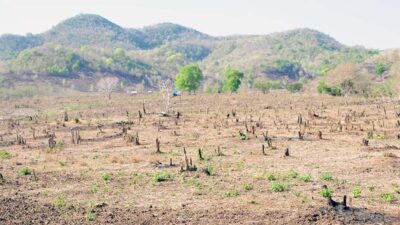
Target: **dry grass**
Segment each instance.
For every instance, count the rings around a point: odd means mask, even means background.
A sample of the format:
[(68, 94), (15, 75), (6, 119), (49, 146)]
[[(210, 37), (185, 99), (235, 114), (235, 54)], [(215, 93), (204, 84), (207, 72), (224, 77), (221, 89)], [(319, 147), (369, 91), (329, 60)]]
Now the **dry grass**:
[[(158, 114), (163, 108), (161, 97), (155, 94), (148, 96), (135, 96), (115, 95), (113, 101), (106, 101), (103, 96), (82, 95), (56, 99), (48, 98), (17, 100), (2, 103), (9, 107), (1, 115), (0, 133), (3, 137), (2, 148), (14, 157), (1, 161), (1, 173), (7, 182), (0, 186), (0, 198), (5, 201), (17, 194), (39, 205), (51, 204), (61, 193), (77, 211), (68, 211), (71, 221), (79, 224), (89, 202), (108, 204), (105, 208), (94, 212), (94, 221), (105, 223), (107, 213), (113, 211), (119, 224), (127, 223), (133, 218), (153, 224), (166, 223), (184, 223), (177, 219), (182, 214), (189, 215), (188, 221), (195, 224), (244, 223), (251, 221), (284, 224), (336, 224), (340, 222), (340, 215), (325, 214), (319, 210), (327, 207), (325, 199), (319, 195), (322, 184), (328, 185), (333, 191), (333, 197), (336, 201), (346, 195), (350, 196), (355, 185), (361, 187), (361, 196), (352, 200), (350, 206), (356, 209), (354, 219), (345, 218), (348, 224), (357, 224), (357, 218), (368, 224), (389, 223), (399, 219), (400, 196), (396, 193), (391, 203), (382, 200), (380, 192), (394, 193), (393, 185), (400, 185), (400, 159), (396, 155), (400, 146), (396, 137), (399, 129), (394, 125), (398, 119), (395, 112), (400, 111), (397, 102), (389, 99), (337, 98), (321, 96), (289, 95), (285, 93), (273, 93), (266, 95), (198, 95), (172, 99), (171, 117), (163, 117)], [(14, 106), (23, 104), (36, 111), (53, 111), (46, 124), (43, 115), (39, 115), (37, 124), (28, 118), (13, 116)], [(55, 134), (57, 143), (64, 142), (60, 151), (46, 152), (48, 139), (45, 131)], [(70, 121), (58, 126), (56, 120), (61, 120), (65, 106), (72, 103), (76, 105), (75, 109), (68, 112), (70, 118), (79, 118), (80, 124)], [(120, 134), (122, 130), (121, 120), (126, 122), (127, 134), (139, 134), (141, 144), (127, 143)], [(70, 129), (79, 126), (82, 143), (78, 145), (72, 144)], [(19, 175), (18, 171), (23, 165), (35, 171), (38, 179), (34, 181), (33, 177)], [(262, 153), (261, 146), (267, 144), (263, 135), (267, 131), (274, 147)], [(385, 133), (385, 138), (370, 138), (368, 146), (363, 146), (362, 141), (371, 130), (375, 136)], [(0, 211), (4, 213), (13, 211), (18, 206), (4, 201)], [(23, 135), (27, 141), (26, 146), (13, 144), (17, 133)], [(181, 172), (186, 167), (184, 147), (195, 171)], [(144, 100), (147, 112), (139, 123), (138, 110), (142, 110)], [(282, 192), (271, 191), (274, 182), (284, 187)], [(155, 138), (160, 140), (161, 153), (156, 154)], [(32, 138), (31, 127), (37, 128), (36, 139)], [(182, 116), (177, 123), (174, 115), (178, 110)], [(290, 149), (290, 157), (282, 157), (286, 148)], [(31, 219), (32, 213), (22, 215), (22, 220)], [(329, 173), (332, 179), (321, 179), (323, 173)], [(161, 174), (168, 174), (168, 179), (155, 179)], [(243, 132), (248, 138), (239, 138), (239, 131)], [(203, 148), (201, 160), (198, 155), (198, 148)], [(10, 119), (19, 125), (10, 127)], [(374, 191), (367, 191), (368, 186), (374, 186)], [(298, 132), (301, 131), (303, 139), (299, 139)], [(323, 135), (321, 140), (318, 136), (319, 130)], [(151, 212), (158, 215), (148, 218)], [(388, 157), (392, 160), (383, 160), (382, 156)], [(96, 126), (102, 126), (101, 134)], [(321, 216), (313, 218), (313, 212)], [(303, 122), (298, 124), (300, 114)], [(300, 178), (307, 176), (307, 182)], [(216, 208), (213, 212), (204, 210)], [(127, 214), (128, 209), (136, 211)], [(15, 221), (7, 217), (6, 221)]]

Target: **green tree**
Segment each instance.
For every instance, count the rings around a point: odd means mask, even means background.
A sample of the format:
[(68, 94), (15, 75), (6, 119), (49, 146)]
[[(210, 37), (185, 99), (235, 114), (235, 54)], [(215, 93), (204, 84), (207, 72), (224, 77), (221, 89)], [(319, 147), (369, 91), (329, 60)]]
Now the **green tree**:
[(225, 92), (229, 91), (232, 93), (237, 91), (240, 86), (241, 82), (242, 78), (243, 80), (244, 75), (243, 73), (237, 70), (231, 68), (227, 68), (224, 72), (224, 77), (225, 77), (222, 90)]
[(272, 87), (272, 83), (266, 80), (257, 80), (255, 84), (255, 88), (263, 92), (263, 94), (266, 94)]
[(292, 93), (298, 92), (299, 91), (303, 88), (303, 84), (299, 82), (293, 82), (295, 83), (291, 83), (286, 85), (286, 89)]
[(192, 91), (196, 91), (200, 85), (202, 80), (203, 80), (203, 75), (201, 70), (198, 66), (194, 65), (189, 65), (181, 67), (179, 73), (176, 75), (175, 86), (178, 90), (191, 92)]

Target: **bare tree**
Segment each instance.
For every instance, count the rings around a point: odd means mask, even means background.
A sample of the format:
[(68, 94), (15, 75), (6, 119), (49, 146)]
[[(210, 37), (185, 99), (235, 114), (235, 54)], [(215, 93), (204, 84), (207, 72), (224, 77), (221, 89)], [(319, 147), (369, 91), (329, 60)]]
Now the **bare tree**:
[(105, 78), (101, 78), (97, 83), (97, 88), (99, 91), (107, 93), (109, 101), (111, 98), (111, 94), (115, 89), (116, 88), (119, 81), (119, 79), (115, 77), (103, 77)]
[(169, 113), (171, 94), (172, 96), (172, 85), (170, 81), (168, 80), (160, 80), (158, 85), (161, 93), (164, 104), (164, 114), (168, 114)]

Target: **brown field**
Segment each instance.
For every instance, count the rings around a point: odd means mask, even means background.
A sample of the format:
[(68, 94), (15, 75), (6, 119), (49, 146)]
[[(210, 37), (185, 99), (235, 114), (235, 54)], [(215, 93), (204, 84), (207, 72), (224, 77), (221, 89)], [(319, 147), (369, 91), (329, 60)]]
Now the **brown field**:
[[(298, 95), (277, 92), (269, 94), (205, 95), (184, 96), (171, 99), (171, 112), (169, 117), (160, 115), (165, 103), (157, 93), (143, 96), (113, 95), (111, 102), (104, 96), (85, 94), (57, 98), (49, 97), (0, 101), (0, 172), (4, 178), (0, 180), (0, 224), (289, 224), (400, 224), (400, 142), (397, 136), (400, 132), (400, 101), (391, 99), (375, 99)], [(332, 199), (339, 202), (347, 195), (348, 210), (329, 206), (321, 194), (322, 184), (332, 188)], [(81, 144), (73, 144), (71, 140), (71, 128), (80, 129)], [(187, 151), (188, 161), (192, 161), (188, 172), (183, 147)], [(54, 134), (55, 144), (53, 148), (49, 148), (49, 139)], [(160, 153), (156, 153), (156, 138), (160, 141)], [(202, 160), (198, 155), (198, 148), (202, 148)], [(135, 144), (136, 133), (139, 137), (139, 145)], [(64, 110), (68, 115), (68, 121), (64, 121)], [(283, 156), (288, 147), (290, 156)], [(272, 147), (264, 140), (271, 139)], [(177, 111), (183, 115), (176, 119)], [(17, 135), (23, 139), (18, 144)], [(363, 139), (368, 140), (368, 145), (363, 144)], [(146, 113), (142, 112), (145, 101)], [(139, 110), (144, 118), (139, 119)]]

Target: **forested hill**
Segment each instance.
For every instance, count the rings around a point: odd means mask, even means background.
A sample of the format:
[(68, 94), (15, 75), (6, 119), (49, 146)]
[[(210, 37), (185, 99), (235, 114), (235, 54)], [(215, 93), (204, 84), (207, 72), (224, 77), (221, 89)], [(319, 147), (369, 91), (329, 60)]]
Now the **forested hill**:
[(317, 76), (325, 73), (340, 64), (349, 62), (359, 64), (380, 52), (359, 47), (345, 46), (329, 36), (316, 30), (306, 28), (265, 35), (245, 35), (218, 37), (214, 37), (180, 25), (169, 23), (163, 23), (138, 29), (122, 27), (98, 15), (82, 14), (63, 21), (44, 33), (36, 34), (29, 34), (24, 36), (5, 34), (0, 37), (0, 85), (12, 86), (20, 82), (31, 82), (44, 81), (48, 83), (60, 84), (69, 87), (82, 89), (89, 88), (93, 81), (103, 76), (117, 76), (127, 85), (140, 84), (145, 87), (154, 87), (159, 79), (172, 79), (181, 66), (192, 63), (199, 64), (206, 78), (215, 82), (221, 79), (220, 74), (225, 67), (231, 66), (244, 72), (248, 80), (264, 77), (275, 79), (284, 79), (289, 81), (295, 81), (302, 77), (313, 79)]

